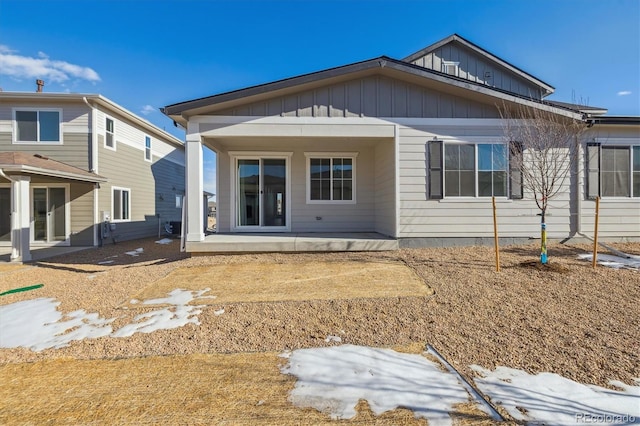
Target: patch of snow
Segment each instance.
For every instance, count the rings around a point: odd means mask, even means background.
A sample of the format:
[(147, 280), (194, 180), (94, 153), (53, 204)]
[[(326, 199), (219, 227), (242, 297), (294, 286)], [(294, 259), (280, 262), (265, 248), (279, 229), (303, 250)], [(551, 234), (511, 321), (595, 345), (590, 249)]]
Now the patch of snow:
[(329, 343), (330, 342), (342, 342), (342, 341), (341, 337), (337, 336), (334, 336), (330, 335), (325, 338), (325, 342)]
[[(171, 292), (168, 297), (143, 301), (142, 304), (168, 304), (172, 306), (138, 315), (133, 319), (133, 323), (126, 325), (114, 332), (109, 324), (116, 319), (101, 319), (97, 313), (87, 313), (82, 309), (65, 315), (56, 309), (61, 303), (52, 298), (41, 298), (0, 306), (0, 347), (4, 348), (25, 347), (35, 351), (51, 348), (67, 347), (70, 341), (107, 336), (116, 337), (127, 337), (137, 332), (150, 333), (157, 330), (178, 328), (189, 323), (200, 325), (197, 315), (201, 313), (200, 306), (190, 306), (188, 303), (210, 290), (190, 291), (177, 289)], [(134, 298), (132, 304), (139, 303)]]
[(96, 264), (99, 264), (101, 265), (106, 264), (110, 264), (115, 262), (112, 260), (107, 260), (105, 261), (101, 261)]
[(349, 345), (331, 347), (294, 350), (290, 355), (288, 364), (281, 369), (282, 373), (295, 375), (298, 379), (288, 399), (298, 407), (311, 407), (328, 414), (334, 419), (350, 419), (356, 415), (355, 407), (360, 399), (366, 399), (375, 416), (402, 406), (414, 411), (415, 416), (426, 418), (430, 425), (451, 425), (449, 413), (455, 404), (470, 402), (469, 394), (453, 375), (440, 370), (439, 366), (420, 355), (400, 353), (387, 349), (381, 349)]
[(160, 244), (164, 244), (162, 245), (169, 244), (173, 241), (172, 240), (167, 238), (164, 238), (158, 241), (155, 241), (155, 243)]
[(218, 310), (214, 311), (214, 315), (218, 316), (224, 314), (225, 310), (223, 309)]
[(200, 324), (197, 315), (201, 313), (200, 306), (192, 306), (187, 304), (211, 289), (207, 289), (196, 291), (177, 289), (170, 292), (168, 297), (142, 301), (142, 304), (168, 304), (172, 306), (149, 312), (140, 314), (134, 317), (134, 322), (124, 326), (112, 334), (112, 337), (129, 337), (137, 332), (146, 333), (151, 333), (158, 330), (165, 329), (173, 329), (192, 323), (196, 325)]
[(131, 251), (125, 252), (125, 254), (136, 257), (137, 256), (139, 256), (142, 252), (143, 254), (144, 249), (142, 248), (138, 248), (133, 251)]
[(51, 348), (59, 348), (68, 346), (70, 341), (107, 336), (113, 331), (109, 323), (114, 320), (101, 318), (95, 313), (87, 314), (83, 309), (64, 315), (56, 309), (61, 304), (52, 298), (38, 298), (0, 306), (0, 347), (6, 348), (25, 347), (35, 351)]
[[(623, 268), (636, 270), (640, 270), (640, 256), (632, 256), (630, 255), (626, 257), (610, 255), (606, 254), (597, 254), (597, 263), (601, 264), (601, 265), (617, 269)], [(593, 261), (593, 254), (579, 254), (578, 258), (584, 260)]]
[(597, 386), (581, 384), (552, 373), (540, 373), (532, 375), (520, 370), (499, 366), (494, 372), (472, 364), (472, 369), (485, 377), (475, 379), (476, 384), (482, 392), (490, 397), (494, 403), (503, 406), (515, 419), (530, 422), (538, 422), (548, 425), (574, 425), (588, 423), (613, 424), (633, 423), (640, 420), (640, 379), (637, 386), (630, 386), (620, 382), (609, 382), (623, 390), (617, 391)]
[(169, 307), (137, 315), (134, 319), (133, 323), (126, 325), (114, 332), (111, 337), (128, 337), (138, 332), (145, 333), (151, 333), (158, 330), (178, 328), (190, 323), (199, 325), (200, 323), (196, 316), (201, 313), (197, 306), (178, 305), (174, 307)]

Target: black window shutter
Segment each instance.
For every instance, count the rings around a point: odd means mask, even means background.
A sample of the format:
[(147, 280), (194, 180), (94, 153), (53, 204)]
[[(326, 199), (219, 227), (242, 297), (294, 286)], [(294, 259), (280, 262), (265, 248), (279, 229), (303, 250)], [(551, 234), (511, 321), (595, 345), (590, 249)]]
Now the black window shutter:
[(429, 199), (443, 199), (443, 143), (442, 141), (433, 140), (428, 142), (428, 146), (429, 184)]
[(522, 172), (520, 167), (523, 163), (523, 146), (522, 142), (512, 141), (509, 144), (509, 165), (510, 199), (523, 199), (523, 185)]
[(587, 168), (586, 189), (587, 199), (596, 199), (600, 194), (600, 143), (591, 142), (586, 145), (586, 170)]

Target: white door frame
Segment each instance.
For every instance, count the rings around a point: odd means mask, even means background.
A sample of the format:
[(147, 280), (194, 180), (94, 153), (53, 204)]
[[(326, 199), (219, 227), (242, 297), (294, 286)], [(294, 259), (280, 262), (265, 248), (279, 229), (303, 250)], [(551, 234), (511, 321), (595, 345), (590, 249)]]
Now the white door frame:
[[(290, 232), (291, 228), (291, 159), (293, 152), (246, 151), (245, 151), (229, 151), (230, 161), (230, 198), (231, 228), (232, 232)], [(238, 160), (244, 159), (251, 160), (274, 159), (285, 159), (285, 173), (286, 187), (285, 202), (285, 221), (286, 225), (281, 227), (277, 226), (239, 226), (237, 214), (238, 197), (237, 172)], [(262, 194), (260, 194), (260, 205), (262, 210)], [(261, 189), (263, 183), (261, 179)], [(262, 166), (260, 169), (262, 175)]]
[[(30, 204), (29, 202), (30, 209), (29, 213), (30, 217), (30, 242), (32, 246), (70, 246), (70, 184), (54, 183), (56, 184), (34, 184), (30, 186)], [(50, 233), (52, 228), (50, 223), (51, 217), (49, 213), (49, 188), (63, 188), (65, 191), (65, 239), (61, 241), (50, 240)], [(34, 204), (33, 206), (34, 200), (33, 193), (35, 189), (47, 189), (47, 220), (47, 241), (35, 240), (34, 237), (35, 231), (34, 227), (35, 219), (32, 215)]]

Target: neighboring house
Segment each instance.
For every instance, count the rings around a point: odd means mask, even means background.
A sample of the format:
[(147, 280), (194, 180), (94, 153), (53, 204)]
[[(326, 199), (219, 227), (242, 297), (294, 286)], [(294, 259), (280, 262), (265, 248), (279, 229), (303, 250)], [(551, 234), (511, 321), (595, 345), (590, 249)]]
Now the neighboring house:
[(12, 260), (30, 261), (30, 247), (53, 246), (89, 246), (157, 235), (165, 222), (181, 220), (181, 206), (184, 193), (184, 145), (182, 141), (102, 96), (94, 94), (0, 92), (0, 245), (12, 246)]
[[(547, 221), (550, 238), (565, 238), (582, 232), (593, 234), (594, 196), (602, 196), (600, 234), (611, 239), (640, 239), (640, 117), (604, 117), (605, 109), (544, 100), (555, 91), (552, 86), (455, 34), (401, 60), (381, 57), (248, 88), (165, 106), (163, 112), (186, 129), (187, 194), (202, 192), (202, 146), (206, 146), (217, 153), (217, 231), (224, 234), (259, 233), (376, 233), (393, 238), (401, 246), (443, 245), (482, 243), (493, 237), (491, 196), (497, 197), (500, 236), (510, 242), (539, 237), (539, 211), (528, 193), (523, 194), (510, 169), (504, 127), (497, 105), (515, 107), (522, 105), (585, 121), (590, 128), (583, 150), (592, 154), (588, 167), (583, 157), (581, 169), (564, 193), (552, 203)], [(198, 196), (187, 200), (187, 251), (216, 251), (215, 235), (205, 237), (200, 227), (202, 207)], [(249, 251), (262, 249), (250, 243), (245, 248)], [(481, 184), (490, 176), (494, 185)]]

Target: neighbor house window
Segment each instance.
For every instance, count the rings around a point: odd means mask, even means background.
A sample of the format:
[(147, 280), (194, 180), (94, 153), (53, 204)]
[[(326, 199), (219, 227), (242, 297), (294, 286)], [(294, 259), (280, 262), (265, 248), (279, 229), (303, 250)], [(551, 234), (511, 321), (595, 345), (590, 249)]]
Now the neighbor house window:
[(105, 126), (105, 146), (108, 148), (112, 149), (116, 149), (115, 141), (114, 126), (114, 120), (108, 117), (106, 117)]
[(588, 143), (587, 148), (587, 197), (593, 199), (599, 196), (604, 197), (640, 197), (640, 145), (615, 145), (605, 146), (598, 143)]
[(152, 160), (151, 149), (151, 138), (148, 136), (146, 136), (145, 139), (145, 152), (144, 157), (146, 161), (150, 161)]
[(112, 216), (113, 220), (126, 221), (130, 220), (130, 190), (125, 188), (115, 188), (114, 186), (112, 197), (112, 208), (113, 212)]
[(15, 125), (14, 138), (14, 142), (19, 143), (61, 143), (61, 110), (42, 110), (14, 110), (14, 119)]
[(510, 156), (522, 154), (518, 144), (512, 143), (511, 149), (505, 143), (477, 143), (449, 144), (438, 140), (429, 142), (429, 190), (431, 199), (440, 199), (446, 197), (509, 197), (509, 181), (511, 181), (511, 198), (521, 198), (522, 186), (520, 182), (521, 174), (509, 169), (509, 160)]
[(313, 203), (355, 203), (355, 162), (356, 154), (326, 154), (318, 153), (316, 154), (306, 153), (307, 157), (307, 201)]

